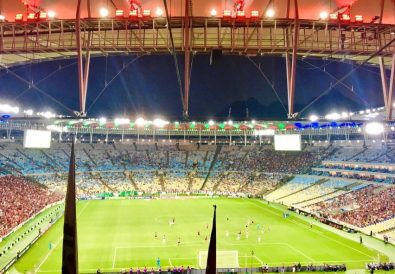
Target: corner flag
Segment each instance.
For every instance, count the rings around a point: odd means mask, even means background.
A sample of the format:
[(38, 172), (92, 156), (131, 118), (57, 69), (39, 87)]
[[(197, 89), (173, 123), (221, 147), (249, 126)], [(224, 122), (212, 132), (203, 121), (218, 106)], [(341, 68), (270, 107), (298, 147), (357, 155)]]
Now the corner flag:
[(78, 253), (77, 234), (76, 211), (76, 197), (75, 174), (75, 162), (74, 145), (74, 141), (71, 148), (70, 163), (69, 169), (67, 190), (66, 194), (65, 203), (64, 226), (63, 231), (63, 239), (62, 262), (62, 274), (78, 274)]
[(212, 229), (209, 246), (208, 253), (206, 270), (206, 274), (215, 274), (216, 272), (216, 205), (214, 205), (214, 209), (213, 224)]

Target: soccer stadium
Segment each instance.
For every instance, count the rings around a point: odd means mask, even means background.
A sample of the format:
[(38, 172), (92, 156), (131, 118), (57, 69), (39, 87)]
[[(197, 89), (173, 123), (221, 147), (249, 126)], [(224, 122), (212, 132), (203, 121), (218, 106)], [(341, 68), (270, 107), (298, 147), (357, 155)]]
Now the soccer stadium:
[(0, 0), (0, 274), (37, 273), (79, 273), (180, 274), (317, 272), (326, 273), (395, 273), (395, 122), (393, 118), (395, 82), (395, 0), (35, 0)]

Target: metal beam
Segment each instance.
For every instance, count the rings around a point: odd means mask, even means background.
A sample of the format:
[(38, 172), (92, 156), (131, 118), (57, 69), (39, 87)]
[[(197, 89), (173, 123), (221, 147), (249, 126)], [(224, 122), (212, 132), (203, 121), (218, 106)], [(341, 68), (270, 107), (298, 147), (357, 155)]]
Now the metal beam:
[(395, 87), (395, 52), (392, 57), (391, 72), (389, 88), (388, 99), (388, 104), (387, 102), (388, 108), (388, 116), (387, 118), (388, 120), (392, 120), (393, 102), (393, 95)]
[(294, 0), (294, 6), (295, 12), (294, 23), (293, 44), (292, 61), (291, 70), (289, 74), (288, 97), (288, 115), (289, 117), (293, 117), (294, 113), (294, 102), (295, 86), (296, 74), (297, 56), (299, 40), (299, 19), (298, 4), (298, 0)]
[[(88, 38), (86, 42), (86, 43), (85, 64), (83, 76), (83, 83), (84, 93), (83, 104), (85, 110), (88, 90), (88, 86), (90, 67), (90, 60), (91, 54), (90, 49), (92, 38), (92, 32), (88, 30)], [(87, 0), (88, 18), (91, 18), (91, 9), (90, 0)], [(84, 109), (83, 115), (85, 115), (85, 111)]]
[(382, 24), (382, 21), (384, 12), (385, 0), (381, 0), (380, 5), (380, 14), (379, 23)]
[(189, 100), (190, 78), (190, 8), (191, 2), (189, 2), (193, 0), (185, 0), (185, 6), (184, 27), (184, 52), (185, 56), (184, 73), (184, 111), (183, 115), (185, 119), (189, 117)]
[(81, 4), (81, 0), (78, 0), (77, 6), (76, 17), (76, 35), (77, 55), (78, 77), (79, 98), (80, 108), (80, 113), (82, 116), (85, 112), (85, 90), (84, 86), (83, 67), (82, 49), (81, 40), (81, 17), (80, 12)]
[(387, 83), (385, 66), (383, 57), (380, 56), (379, 59), (380, 72), (382, 87), (383, 96), (385, 109), (388, 110), (388, 87)]

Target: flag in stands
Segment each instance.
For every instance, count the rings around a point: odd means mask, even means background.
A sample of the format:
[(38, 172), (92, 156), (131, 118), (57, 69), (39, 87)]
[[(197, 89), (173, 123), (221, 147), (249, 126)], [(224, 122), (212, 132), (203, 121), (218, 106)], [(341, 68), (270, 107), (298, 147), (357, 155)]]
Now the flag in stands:
[(210, 240), (209, 246), (208, 253), (207, 261), (206, 274), (215, 274), (216, 272), (216, 205), (214, 205), (214, 213), (212, 230)]
[(62, 274), (78, 274), (78, 255), (77, 234), (76, 211), (76, 197), (75, 174), (75, 162), (74, 145), (73, 141), (71, 149), (69, 172), (67, 189), (65, 203), (65, 207), (63, 237)]

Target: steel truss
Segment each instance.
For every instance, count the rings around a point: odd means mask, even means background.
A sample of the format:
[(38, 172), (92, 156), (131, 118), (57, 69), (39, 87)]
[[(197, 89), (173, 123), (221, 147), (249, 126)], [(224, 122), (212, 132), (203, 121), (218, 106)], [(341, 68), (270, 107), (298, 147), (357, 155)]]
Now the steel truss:
[[(212, 48), (221, 48), (224, 54), (251, 55), (278, 55), (286, 57), (288, 85), (289, 115), (293, 116), (294, 86), (296, 67), (296, 57), (308, 57), (331, 58), (362, 62), (370, 56), (379, 52), (376, 57), (371, 59), (370, 63), (382, 64), (383, 69), (392, 65), (390, 89), (383, 89), (387, 95), (388, 119), (392, 118), (389, 100), (392, 96), (394, 86), (394, 62), (392, 57), (395, 52), (395, 42), (388, 46), (382, 51), (382, 47), (394, 40), (395, 25), (330, 22), (299, 19), (296, 13), (295, 18), (283, 19), (272, 19), (193, 17), (187, 13), (187, 17), (171, 17), (172, 34), (176, 51), (185, 54), (185, 71), (184, 80), (185, 104), (184, 114), (188, 114), (190, 54), (209, 53)], [(14, 23), (6, 22), (0, 23), (0, 64), (5, 67), (32, 61), (74, 57), (78, 55), (79, 65), (79, 81), (81, 113), (85, 113), (85, 107), (90, 56), (108, 54), (171, 54), (171, 44), (166, 18), (112, 19), (79, 19), (77, 14), (77, 19)], [(85, 68), (83, 64), (83, 53), (85, 53)]]

